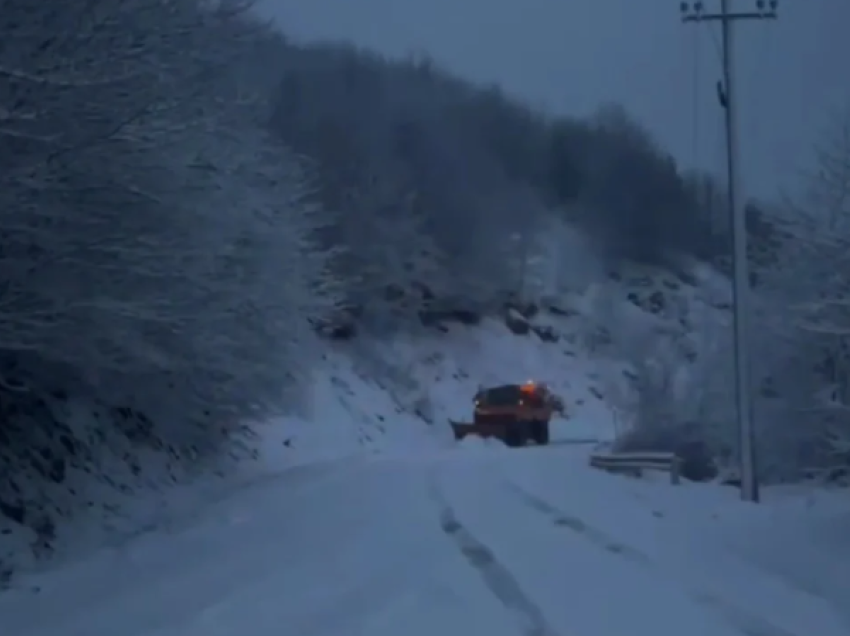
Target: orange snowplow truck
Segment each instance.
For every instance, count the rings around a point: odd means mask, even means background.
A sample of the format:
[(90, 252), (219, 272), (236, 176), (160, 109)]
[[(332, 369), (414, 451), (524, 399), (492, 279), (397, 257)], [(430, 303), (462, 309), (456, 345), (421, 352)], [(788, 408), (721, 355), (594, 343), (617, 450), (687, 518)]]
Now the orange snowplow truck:
[(550, 437), (550, 421), (554, 412), (562, 412), (563, 403), (547, 389), (545, 385), (532, 382), (505, 385), (479, 390), (474, 397), (474, 413), (472, 422), (462, 422), (450, 421), (456, 439), (461, 439), (468, 435), (498, 438), (511, 447), (523, 446), (530, 440), (540, 445), (548, 445)]

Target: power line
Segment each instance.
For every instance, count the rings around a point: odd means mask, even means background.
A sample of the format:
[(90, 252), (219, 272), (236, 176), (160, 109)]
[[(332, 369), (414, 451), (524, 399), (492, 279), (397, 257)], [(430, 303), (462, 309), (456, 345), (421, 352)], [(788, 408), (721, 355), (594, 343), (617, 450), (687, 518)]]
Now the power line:
[[(774, 30), (767, 24), (763, 24), (758, 33), (759, 42), (757, 46), (758, 50), (753, 54), (751, 68), (746, 81), (748, 85), (755, 87), (761, 84), (759, 77), (765, 73), (767, 62), (773, 55)], [(767, 104), (766, 98), (770, 98), (762, 91), (755, 91), (750, 99), (751, 103), (748, 108), (751, 115), (743, 120), (748, 128), (748, 135), (753, 144), (761, 145), (764, 140), (763, 134), (765, 130), (764, 126), (766, 119), (764, 115), (764, 109)]]
[(697, 31), (694, 35), (692, 44), (693, 48), (692, 55), (692, 100), (692, 163), (694, 170), (698, 170), (700, 166), (700, 103), (701, 67), (700, 44), (699, 34)]
[(721, 22), (721, 43), (723, 79), (717, 83), (718, 98), (724, 113), (726, 140), (726, 161), (728, 208), (732, 238), (734, 318), (734, 346), (736, 401), (740, 448), (741, 496), (745, 501), (758, 502), (759, 498), (751, 388), (750, 339), (748, 322), (750, 286), (747, 253), (746, 221), (739, 180), (738, 126), (736, 104), (734, 24), (744, 20), (757, 20), (776, 19), (778, 0), (756, 0), (753, 11), (734, 12), (730, 10), (731, 0), (720, 0), (720, 12), (706, 13), (703, 2), (682, 2), (680, 6), (683, 23)]
[(723, 55), (723, 48), (719, 37), (717, 33), (714, 29), (709, 29), (711, 40), (714, 46), (715, 52), (717, 56), (718, 63), (722, 65)]

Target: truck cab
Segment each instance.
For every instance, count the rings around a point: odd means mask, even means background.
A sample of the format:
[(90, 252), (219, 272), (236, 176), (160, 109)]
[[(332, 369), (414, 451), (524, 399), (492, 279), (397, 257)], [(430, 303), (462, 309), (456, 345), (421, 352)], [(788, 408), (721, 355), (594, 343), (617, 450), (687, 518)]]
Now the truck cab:
[(451, 422), (456, 439), (460, 439), (470, 434), (501, 439), (509, 446), (522, 446), (530, 439), (541, 445), (549, 444), (549, 423), (553, 413), (559, 409), (560, 401), (553, 396), (545, 385), (533, 381), (520, 384), (507, 384), (478, 390), (473, 398), (474, 406), (472, 423)]

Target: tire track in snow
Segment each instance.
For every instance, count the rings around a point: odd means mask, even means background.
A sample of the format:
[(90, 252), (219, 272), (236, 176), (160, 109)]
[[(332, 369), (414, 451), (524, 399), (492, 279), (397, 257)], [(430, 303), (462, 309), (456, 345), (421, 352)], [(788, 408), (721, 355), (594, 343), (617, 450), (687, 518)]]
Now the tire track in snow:
[(793, 632), (789, 631), (762, 618), (754, 615), (712, 594), (701, 591), (691, 590), (691, 597), (704, 606), (713, 609), (739, 630), (743, 634), (747, 636), (796, 636)]
[(550, 519), (554, 525), (571, 531), (579, 535), (599, 548), (646, 567), (652, 567), (652, 561), (647, 555), (636, 549), (617, 541), (604, 532), (588, 524), (578, 517), (568, 514), (528, 491), (514, 482), (505, 479), (504, 484), (505, 488), (518, 498), (523, 504)]
[(458, 519), (455, 512), (442, 495), (436, 483), (432, 482), (432, 492), (441, 512), (439, 518), (441, 530), (452, 542), (468, 563), (480, 576), (488, 590), (508, 609), (513, 611), (521, 621), (522, 632), (523, 636), (558, 636), (557, 632), (549, 624), (540, 608), (530, 599), (507, 568), (499, 562), (492, 550), (472, 534)]
[[(510, 479), (503, 477), (503, 486), (529, 508), (548, 518), (555, 526), (569, 530), (579, 535), (597, 547), (632, 562), (657, 572), (663, 576), (667, 574), (657, 567), (649, 556), (637, 549), (619, 542), (606, 533), (567, 513), (527, 490)], [(796, 636), (795, 634), (710, 593), (691, 586), (685, 586), (693, 600), (719, 614), (731, 625), (746, 636)]]

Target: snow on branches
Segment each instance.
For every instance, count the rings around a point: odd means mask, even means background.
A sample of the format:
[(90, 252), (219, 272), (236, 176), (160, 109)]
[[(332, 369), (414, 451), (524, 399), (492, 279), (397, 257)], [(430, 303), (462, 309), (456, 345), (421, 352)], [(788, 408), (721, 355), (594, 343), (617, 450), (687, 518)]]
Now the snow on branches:
[(163, 422), (205, 421), (230, 422), (280, 406), (288, 376), (300, 370), (298, 347), (306, 341), (308, 316), (322, 310), (324, 300), (313, 292), (325, 269), (324, 255), (309, 241), (319, 219), (305, 197), (308, 184), (299, 158), (269, 141), (261, 127), (266, 78), (255, 71), (274, 36), (239, 3), (200, 3), (194, 0), (96, 0), (87, 3), (41, 4), (3, 0), (0, 20), (4, 43), (0, 53), (0, 352), (71, 370), (77, 382), (107, 401), (155, 412)]

